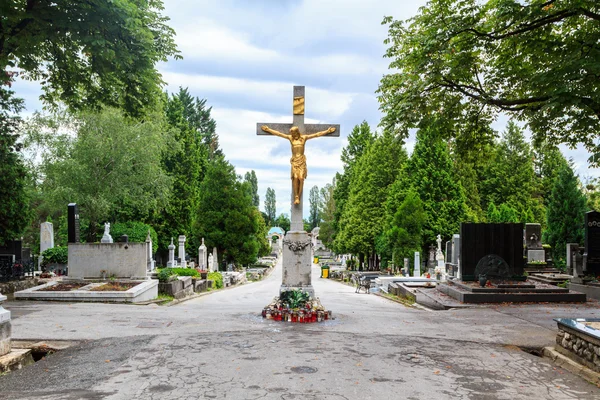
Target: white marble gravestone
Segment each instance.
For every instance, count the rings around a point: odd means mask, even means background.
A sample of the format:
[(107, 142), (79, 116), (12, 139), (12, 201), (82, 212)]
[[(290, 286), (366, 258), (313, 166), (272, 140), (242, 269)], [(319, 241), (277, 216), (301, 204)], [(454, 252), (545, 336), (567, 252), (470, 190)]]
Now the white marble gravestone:
[(54, 247), (54, 239), (53, 224), (50, 222), (44, 222), (40, 224), (40, 254), (46, 250)]
[(219, 271), (218, 256), (217, 248), (215, 247), (213, 247), (213, 254), (212, 252), (213, 258), (213, 267), (212, 271), (215, 272), (215, 271)]
[(6, 296), (0, 295), (0, 356), (3, 356), (11, 351), (11, 312), (4, 309), (1, 305), (2, 302), (6, 300)]
[(171, 242), (169, 246), (168, 247), (168, 258), (167, 267), (174, 268), (172, 267), (176, 267), (175, 254), (175, 246), (173, 242), (173, 238), (171, 238)]
[(204, 238), (202, 238), (202, 242), (198, 250), (198, 262), (200, 270), (204, 271), (209, 269), (207, 263), (207, 248), (205, 244), (204, 243)]
[(186, 236), (181, 234), (178, 238), (178, 245), (179, 243), (178, 250), (178, 258), (180, 263), (180, 267), (182, 268), (186, 268), (187, 264), (185, 256), (185, 248)]
[(148, 231), (146, 241), (148, 252), (148, 271), (152, 272), (155, 268), (155, 261), (153, 258), (153, 246), (150, 231)]
[(419, 252), (415, 252), (414, 255), (414, 267), (413, 276), (416, 277), (420, 277), (421, 275), (420, 266), (421, 268), (420, 259), (420, 254)]

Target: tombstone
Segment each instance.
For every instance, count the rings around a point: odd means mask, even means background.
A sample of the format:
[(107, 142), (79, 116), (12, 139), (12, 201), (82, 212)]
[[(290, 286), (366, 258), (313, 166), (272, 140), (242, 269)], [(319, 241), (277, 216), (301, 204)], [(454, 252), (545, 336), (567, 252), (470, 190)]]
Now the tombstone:
[(80, 222), (77, 204), (75, 203), (68, 203), (68, 243), (80, 243)]
[(579, 277), (583, 275), (583, 271), (582, 258), (579, 252), (579, 243), (567, 243), (566, 246), (566, 260), (567, 274), (575, 277)]
[(101, 240), (101, 243), (113, 243), (113, 239), (111, 235), (110, 234), (110, 223), (108, 222), (107, 221), (104, 225), (104, 232), (103, 236)]
[(454, 265), (458, 265), (458, 263), (460, 252), (461, 247), (460, 245), (461, 239), (460, 234), (454, 234), (452, 238), (451, 263)]
[(443, 272), (445, 272), (444, 254), (443, 255), (441, 244), (442, 242), (441, 235), (437, 235), (437, 239), (436, 260), (438, 269), (442, 269)]
[(181, 234), (178, 238), (178, 245), (179, 243), (178, 250), (178, 255), (179, 263), (181, 268), (185, 268), (187, 267), (187, 263), (185, 253), (185, 248), (186, 236)]
[(44, 222), (40, 224), (40, 255), (46, 250), (54, 247), (54, 239), (53, 224), (50, 222)]
[(3, 308), (1, 304), (4, 300), (5, 302), (7, 298), (0, 293), (0, 357), (3, 356), (11, 351), (11, 312)]
[(542, 245), (541, 238), (541, 225), (536, 223), (526, 223), (525, 226), (525, 244), (527, 251), (527, 257), (528, 263), (533, 262), (545, 262), (545, 252)]
[(218, 257), (217, 248), (215, 247), (213, 247), (213, 254), (212, 252), (213, 258), (213, 267), (212, 271), (215, 272), (215, 271), (219, 271)]
[(214, 258), (213, 254), (209, 254), (208, 259), (208, 267), (210, 272), (214, 272)]
[(11, 241), (6, 241), (4, 246), (0, 246), (0, 261), (12, 263), (22, 259), (22, 242), (19, 240), (9, 240)]
[(511, 273), (515, 276), (522, 276), (524, 271), (523, 258), (523, 223), (502, 223), (498, 224), (488, 223), (461, 223), (460, 246), (461, 247), (460, 256), (461, 271), (463, 280), (474, 280), (479, 278), (476, 275), (476, 267), (480, 260), (488, 255), (496, 255), (505, 261), (510, 268)]
[(536, 250), (537, 249), (542, 249), (541, 234), (541, 224), (535, 223), (525, 223), (525, 243), (528, 249)]
[(449, 264), (451, 263), (452, 255), (452, 241), (450, 240), (445, 242), (445, 261), (448, 265)]
[(586, 275), (592, 275), (595, 277), (600, 275), (600, 213), (595, 211), (590, 211), (585, 214), (585, 241), (583, 259), (583, 270)]
[(436, 249), (434, 245), (430, 245), (429, 247), (427, 264), (427, 268), (431, 268), (429, 269), (435, 268), (436, 264)]
[(168, 258), (167, 267), (174, 268), (172, 267), (176, 267), (175, 254), (175, 246), (173, 243), (173, 238), (171, 238), (171, 242), (169, 246), (168, 247), (168, 253), (169, 251)]
[(415, 277), (419, 277), (421, 276), (420, 267), (421, 269), (420, 258), (420, 254), (419, 252), (415, 252), (414, 255), (414, 267), (413, 276)]
[(202, 242), (198, 250), (198, 262), (200, 270), (204, 271), (208, 270), (207, 259), (207, 248), (204, 243), (204, 238), (202, 238)]
[(403, 275), (405, 276), (409, 276), (409, 260), (408, 258), (404, 258), (404, 264)]
[(153, 248), (152, 241), (149, 229), (147, 236), (146, 241), (148, 252), (148, 271), (152, 272), (155, 268), (155, 261), (153, 258)]

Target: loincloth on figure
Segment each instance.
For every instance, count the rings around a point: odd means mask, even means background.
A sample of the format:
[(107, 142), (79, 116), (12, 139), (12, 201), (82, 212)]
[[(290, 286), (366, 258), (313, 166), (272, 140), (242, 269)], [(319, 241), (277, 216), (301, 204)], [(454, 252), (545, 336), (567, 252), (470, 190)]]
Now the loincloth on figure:
[(295, 155), (290, 159), (291, 167), (291, 179), (305, 179), (307, 176), (306, 155)]

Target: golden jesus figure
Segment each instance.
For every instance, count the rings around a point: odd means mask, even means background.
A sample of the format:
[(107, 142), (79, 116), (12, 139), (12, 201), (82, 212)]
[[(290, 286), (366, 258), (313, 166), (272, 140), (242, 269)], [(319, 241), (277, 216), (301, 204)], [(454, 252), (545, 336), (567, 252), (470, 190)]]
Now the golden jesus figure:
[(261, 129), (266, 132), (289, 140), (291, 144), (292, 156), (290, 160), (291, 164), (291, 176), (294, 195), (294, 204), (299, 204), (302, 195), (304, 180), (307, 176), (307, 171), (305, 151), (305, 144), (307, 140), (326, 135), (335, 131), (334, 127), (327, 128), (327, 130), (307, 135), (302, 135), (299, 130), (298, 127), (294, 126), (290, 129), (290, 134), (285, 134), (269, 128), (267, 125), (262, 125)]

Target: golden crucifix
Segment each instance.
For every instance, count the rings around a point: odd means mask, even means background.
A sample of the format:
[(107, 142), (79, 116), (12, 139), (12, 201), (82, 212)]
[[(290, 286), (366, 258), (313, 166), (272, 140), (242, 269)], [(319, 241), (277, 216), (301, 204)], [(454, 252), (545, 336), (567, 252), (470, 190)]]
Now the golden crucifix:
[[(293, 111), (293, 123), (289, 124), (273, 123), (275, 124), (257, 123), (257, 134), (260, 135), (270, 134), (284, 138), (290, 141), (292, 153), (291, 161), (291, 174), (293, 193), (294, 198), (292, 202), (296, 205), (301, 205), (304, 180), (307, 176), (307, 171), (305, 151), (305, 144), (307, 140), (318, 137), (325, 136), (339, 136), (339, 125), (311, 124), (304, 124), (304, 86), (294, 86)], [(289, 130), (290, 134), (281, 133)]]

